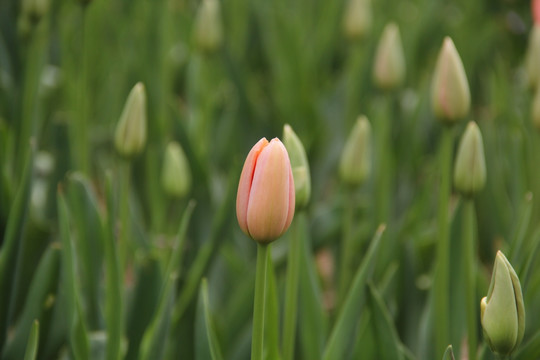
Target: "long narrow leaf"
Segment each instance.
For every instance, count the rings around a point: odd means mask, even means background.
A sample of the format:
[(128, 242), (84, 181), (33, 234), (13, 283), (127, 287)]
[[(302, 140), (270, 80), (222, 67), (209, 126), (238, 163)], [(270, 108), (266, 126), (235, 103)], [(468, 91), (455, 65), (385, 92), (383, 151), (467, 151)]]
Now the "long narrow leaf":
[(24, 356), (24, 360), (35, 360), (37, 355), (38, 350), (39, 336), (39, 322), (36, 320), (34, 320), (31, 330), (27, 345), (25, 354)]
[(209, 303), (208, 286), (207, 280), (204, 278), (201, 283), (197, 308), (196, 323), (196, 360), (206, 360), (210, 359), (215, 360), (222, 360), (223, 358), (220, 346), (216, 334), (210, 311)]

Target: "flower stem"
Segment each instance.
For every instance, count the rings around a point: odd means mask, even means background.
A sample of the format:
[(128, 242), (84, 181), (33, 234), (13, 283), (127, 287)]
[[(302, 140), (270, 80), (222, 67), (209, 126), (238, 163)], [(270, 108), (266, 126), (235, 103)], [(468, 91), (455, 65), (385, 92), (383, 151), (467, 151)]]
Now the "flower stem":
[(119, 211), (121, 211), (119, 215), (121, 224), (121, 235), (119, 239), (120, 257), (119, 261), (122, 274), (126, 269), (129, 250), (128, 250), (130, 238), (130, 225), (129, 195), (130, 185), (131, 163), (122, 159), (122, 163), (120, 167), (121, 174), (120, 175), (121, 182)]
[(475, 246), (476, 242), (475, 237), (475, 209), (473, 200), (467, 198), (463, 205), (463, 243), (465, 254), (466, 294), (467, 304), (466, 303), (467, 315), (468, 339), (468, 348), (469, 360), (476, 360), (477, 348), (477, 311), (476, 286), (475, 275), (476, 277), (475, 260)]
[(265, 294), (266, 290), (267, 276), (267, 263), (269, 246), (266, 244), (257, 244), (257, 256), (256, 275), (255, 290), (254, 305), (253, 320), (252, 339), (251, 360), (263, 360), (264, 327), (265, 301), (266, 296)]
[(285, 312), (283, 332), (283, 360), (294, 360), (294, 351), (297, 317), (298, 295), (300, 264), (304, 238), (303, 230), (305, 215), (303, 212), (298, 212), (292, 224), (291, 239), (289, 243), (289, 248), (287, 266), (286, 291), (285, 304)]
[(450, 342), (449, 335), (450, 322), (449, 317), (449, 261), (450, 251), (449, 240), (450, 236), (449, 209), (449, 201), (451, 188), (450, 183), (451, 175), (452, 153), (452, 129), (444, 126), (442, 134), (439, 163), (441, 176), (440, 180), (439, 197), (438, 222), (438, 239), (436, 259), (435, 277), (433, 286), (434, 296), (436, 344), (436, 354), (443, 353)]
[(345, 298), (350, 281), (351, 281), (352, 273), (354, 250), (354, 233), (353, 229), (354, 217), (354, 202), (352, 194), (348, 194), (347, 199), (346, 199), (343, 230), (343, 235), (341, 247), (341, 259), (339, 277), (339, 281), (338, 304), (341, 305)]

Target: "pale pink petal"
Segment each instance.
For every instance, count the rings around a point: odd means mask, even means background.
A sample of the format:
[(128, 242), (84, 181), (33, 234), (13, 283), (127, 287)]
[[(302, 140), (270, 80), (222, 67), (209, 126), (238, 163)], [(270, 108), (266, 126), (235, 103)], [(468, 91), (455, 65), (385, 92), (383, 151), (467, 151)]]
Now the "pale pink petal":
[(532, 0), (532, 5), (533, 19), (535, 24), (540, 25), (540, 0)]
[(290, 192), (289, 191), (289, 182), (290, 166), (288, 156), (284, 145), (277, 139), (273, 139), (262, 151), (258, 157), (249, 197), (247, 216), (247, 225), (249, 233), (254, 240), (261, 242), (269, 242), (274, 240), (282, 234), (288, 216)]
[(263, 149), (269, 144), (266, 138), (263, 138), (257, 142), (250, 151), (245, 161), (240, 178), (237, 195), (236, 206), (237, 217), (239, 225), (243, 232), (250, 236), (247, 224), (247, 216), (249, 196), (251, 190), (253, 177), (258, 157)]

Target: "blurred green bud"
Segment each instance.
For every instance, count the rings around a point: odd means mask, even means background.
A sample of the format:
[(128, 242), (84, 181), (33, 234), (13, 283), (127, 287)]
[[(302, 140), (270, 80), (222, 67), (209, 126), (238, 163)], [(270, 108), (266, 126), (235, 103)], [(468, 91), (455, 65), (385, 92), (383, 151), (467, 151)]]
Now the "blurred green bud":
[(371, 127), (368, 119), (364, 116), (360, 116), (357, 120), (348, 138), (342, 153), (340, 163), (340, 176), (343, 181), (350, 185), (360, 185), (370, 176), (371, 168)]
[(295, 190), (296, 208), (299, 209), (305, 207), (308, 203), (310, 199), (311, 189), (310, 169), (306, 153), (302, 143), (289, 124), (285, 124), (283, 132), (283, 143), (287, 150), (290, 160), (294, 180)]
[(533, 124), (536, 128), (536, 129), (540, 131), (540, 86), (536, 88), (535, 94), (532, 103), (532, 107), (531, 111)]
[(372, 19), (371, 0), (348, 0), (345, 10), (343, 24), (344, 33), (348, 39), (353, 40), (361, 39), (367, 35), (371, 29), (372, 23)]
[(50, 1), (48, 0), (22, 0), (22, 10), (23, 16), (30, 20), (32, 23), (36, 23), (48, 12)]
[(538, 87), (540, 82), (540, 24), (535, 24), (531, 32), (529, 39), (525, 62), (527, 73), (528, 80), (529, 84), (532, 88)]
[(122, 156), (129, 157), (135, 156), (141, 152), (146, 144), (147, 128), (146, 99), (146, 94), (144, 85), (140, 82), (134, 86), (129, 95), (116, 128), (115, 137), (115, 146), (117, 150)]
[(521, 288), (518, 276), (509, 262), (502, 252), (498, 251), (496, 257), (491, 280), (487, 296), (481, 300), (481, 322), (483, 327), (484, 335), (493, 352), (503, 355), (510, 355), (519, 345), (523, 339), (525, 328), (525, 312)]
[(218, 0), (202, 0), (201, 4), (199, 8), (195, 22), (195, 41), (198, 48), (204, 52), (210, 53), (216, 51), (221, 45), (223, 41), (223, 30), (221, 18), (220, 4)]
[(406, 68), (405, 64), (405, 60), (400, 33), (398, 26), (394, 23), (388, 23), (384, 29), (380, 40), (378, 46), (374, 63), (373, 74), (374, 82), (380, 89), (387, 90), (392, 90), (402, 85), (404, 81)]
[(178, 142), (170, 142), (167, 146), (162, 171), (162, 185), (166, 193), (172, 196), (179, 197), (183, 197), (188, 194), (191, 188), (192, 180), (189, 164), (186, 155)]
[(454, 170), (454, 182), (455, 188), (465, 196), (471, 196), (483, 189), (486, 181), (486, 166), (481, 132), (475, 122), (470, 121), (461, 140), (456, 158)]
[(468, 82), (462, 62), (453, 42), (449, 37), (445, 37), (438, 58), (432, 83), (432, 104), (435, 115), (445, 123), (453, 123), (465, 117), (469, 111), (470, 107), (470, 92)]

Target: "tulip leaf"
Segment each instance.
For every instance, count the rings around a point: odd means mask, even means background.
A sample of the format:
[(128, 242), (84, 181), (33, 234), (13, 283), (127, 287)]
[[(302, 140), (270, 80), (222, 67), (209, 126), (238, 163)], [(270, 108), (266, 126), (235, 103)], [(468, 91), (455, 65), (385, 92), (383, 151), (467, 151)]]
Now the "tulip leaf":
[(324, 360), (340, 359), (344, 358), (348, 350), (349, 344), (361, 314), (365, 301), (365, 284), (373, 269), (373, 266), (377, 258), (376, 256), (380, 243), (381, 238), (386, 227), (382, 224), (377, 230), (364, 258), (355, 275), (350, 290), (346, 297), (325, 349), (323, 357)]
[(57, 200), (58, 212), (60, 227), (60, 233), (62, 248), (62, 282), (64, 287), (63, 292), (65, 298), (69, 336), (71, 349), (75, 358), (83, 360), (89, 359), (89, 342), (80, 303), (80, 295), (76, 279), (75, 262), (75, 251), (73, 248), (73, 242), (70, 229), (69, 216), (69, 212), (62, 189), (59, 189)]
[(454, 354), (453, 351), (452, 345), (449, 345), (443, 355), (443, 356), (442, 360), (455, 360)]
[(219, 343), (216, 334), (210, 310), (208, 290), (208, 284), (206, 278), (203, 278), (200, 286), (196, 318), (196, 360), (206, 360), (210, 359), (215, 360), (222, 360), (223, 358)]
[(369, 301), (368, 301), (371, 311), (372, 320), (371, 322), (374, 332), (374, 338), (377, 343), (376, 347), (378, 352), (377, 358), (382, 359), (394, 359), (398, 360), (403, 358), (400, 348), (400, 341), (395, 327), (390, 314), (379, 292), (375, 289), (373, 285), (369, 285), (368, 297)]
[(540, 358), (540, 331), (537, 331), (531, 338), (531, 339), (520, 347), (514, 356), (512, 356), (512, 359), (519, 360), (523, 360), (536, 359)]
[(324, 349), (324, 343), (328, 326), (326, 316), (323, 308), (321, 290), (314, 263), (312, 256), (310, 243), (307, 238), (307, 226), (305, 214), (300, 213), (294, 221), (299, 222), (300, 236), (296, 241), (301, 241), (300, 275), (299, 288), (298, 325), (300, 330), (299, 335), (302, 353), (304, 359), (320, 359)]
[(60, 265), (60, 249), (57, 244), (52, 244), (43, 255), (40, 261), (30, 285), (28, 296), (26, 298), (22, 313), (17, 322), (16, 327), (10, 341), (6, 345), (3, 350), (2, 359), (20, 359), (25, 350), (29, 335), (31, 334), (33, 324), (36, 319), (40, 319), (47, 308), (46, 304), (48, 296), (56, 290)]
[(533, 206), (533, 193), (528, 192), (525, 196), (517, 217), (516, 226), (512, 237), (510, 241), (510, 247), (508, 253), (508, 258), (512, 259), (511, 263), (520, 263), (520, 258), (522, 255), (522, 249), (529, 225), (531, 217)]
[(39, 322), (36, 320), (34, 320), (30, 333), (27, 344), (26, 351), (24, 356), (24, 360), (35, 360), (37, 355), (38, 350), (39, 336)]

